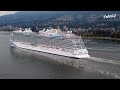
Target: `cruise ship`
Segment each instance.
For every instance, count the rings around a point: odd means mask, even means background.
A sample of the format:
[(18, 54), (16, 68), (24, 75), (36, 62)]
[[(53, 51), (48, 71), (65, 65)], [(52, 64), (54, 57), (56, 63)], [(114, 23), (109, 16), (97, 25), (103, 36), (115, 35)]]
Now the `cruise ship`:
[(76, 58), (88, 58), (90, 57), (82, 39), (80, 36), (77, 36), (72, 33), (72, 31), (68, 31), (66, 32), (59, 29), (44, 29), (40, 31), (38, 32), (40, 33), (31, 32), (33, 31), (29, 28), (25, 28), (25, 30), (22, 30), (20, 27), (20, 30), (13, 31), (10, 36), (10, 40), (15, 47), (17, 47), (25, 49), (32, 50), (40, 52), (48, 53), (52, 54), (59, 55), (67, 57)]

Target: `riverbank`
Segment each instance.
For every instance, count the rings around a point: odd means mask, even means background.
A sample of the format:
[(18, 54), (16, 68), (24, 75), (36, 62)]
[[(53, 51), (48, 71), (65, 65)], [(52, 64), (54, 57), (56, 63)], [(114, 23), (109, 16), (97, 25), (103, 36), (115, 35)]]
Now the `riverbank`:
[(82, 36), (83, 39), (92, 39), (105, 40), (109, 40), (120, 41), (120, 38), (116, 38), (104, 37), (88, 37)]

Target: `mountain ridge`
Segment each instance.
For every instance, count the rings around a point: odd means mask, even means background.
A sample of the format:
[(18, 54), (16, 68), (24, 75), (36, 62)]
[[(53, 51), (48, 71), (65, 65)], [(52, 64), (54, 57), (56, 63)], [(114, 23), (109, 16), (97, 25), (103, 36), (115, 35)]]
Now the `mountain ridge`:
[[(66, 25), (70, 27), (81, 27), (81, 26), (85, 28), (86, 27), (93, 27), (97, 26), (99, 27), (100, 25), (104, 27), (118, 27), (120, 22), (120, 12), (118, 11), (19, 11), (21, 12), (17, 12), (14, 14), (7, 15), (1, 16), (0, 17), (0, 26), (8, 25), (19, 26), (40, 26), (38, 27), (43, 26), (62, 26)], [(110, 15), (108, 14), (112, 15), (110, 14), (114, 14), (118, 15), (114, 18), (105, 19), (104, 16), (105, 15)]]

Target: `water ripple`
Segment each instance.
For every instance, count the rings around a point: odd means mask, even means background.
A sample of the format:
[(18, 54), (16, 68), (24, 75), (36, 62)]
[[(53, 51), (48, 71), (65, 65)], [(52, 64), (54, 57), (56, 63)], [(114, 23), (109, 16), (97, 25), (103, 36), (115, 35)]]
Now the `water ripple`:
[(91, 57), (88, 59), (101, 62), (114, 64), (120, 65), (120, 61), (118, 61), (107, 59), (94, 57)]

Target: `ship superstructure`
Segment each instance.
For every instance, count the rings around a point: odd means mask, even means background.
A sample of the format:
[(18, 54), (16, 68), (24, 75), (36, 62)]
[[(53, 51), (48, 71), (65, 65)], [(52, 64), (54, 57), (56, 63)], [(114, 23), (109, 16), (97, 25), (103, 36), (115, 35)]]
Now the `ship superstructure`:
[(10, 39), (13, 44), (17, 47), (23, 48), (26, 49), (38, 51), (43, 52), (59, 55), (70, 57), (79, 58), (86, 58), (90, 57), (86, 48), (83, 41), (82, 42), (82, 38), (77, 36), (72, 33), (72, 31), (64, 32), (59, 29), (46, 29), (48, 30), (43, 29), (42, 31), (39, 31), (39, 33), (35, 33), (29, 28), (30, 29), (25, 29), (23, 32), (21, 29), (17, 31), (13, 31), (11, 35), (11, 39)]

